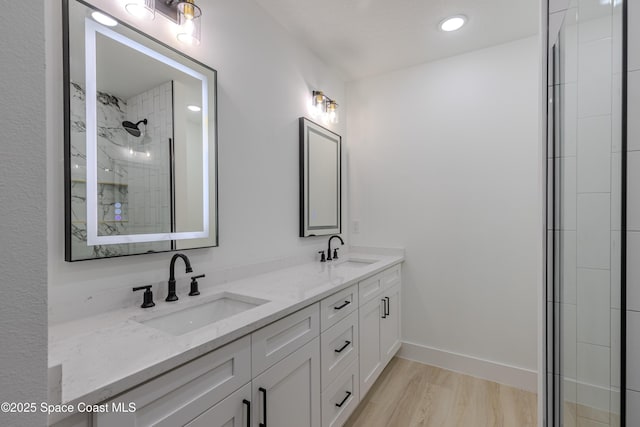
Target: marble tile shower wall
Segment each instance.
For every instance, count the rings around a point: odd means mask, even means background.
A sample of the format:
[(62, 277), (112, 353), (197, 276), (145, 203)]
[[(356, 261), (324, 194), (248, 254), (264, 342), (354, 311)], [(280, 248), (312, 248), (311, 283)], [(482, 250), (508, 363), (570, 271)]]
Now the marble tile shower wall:
[[(579, 426), (586, 407), (617, 413), (619, 404), (620, 256), (620, 155), (621, 103), (620, 93), (621, 51), (620, 2), (602, 2), (598, 0), (576, 0), (569, 3), (562, 38), (565, 54), (561, 63), (562, 137), (561, 150), (556, 161), (561, 162), (560, 195), (563, 201), (560, 238), (562, 265), (563, 342), (564, 398), (566, 402), (576, 402), (576, 420)], [(610, 425), (608, 420), (601, 419), (597, 425)]]
[[(119, 234), (169, 232), (171, 227), (169, 169), (169, 139), (173, 137), (173, 113), (172, 82), (167, 82), (161, 85), (125, 100), (111, 94), (99, 92), (97, 105), (98, 139), (98, 184), (100, 211), (98, 230), (101, 235)], [(150, 250), (158, 251), (170, 249), (170, 242), (141, 243), (126, 245), (86, 246), (86, 197), (85, 92), (83, 87), (72, 83), (71, 88), (72, 225), (73, 249), (76, 258), (87, 258), (122, 255)], [(126, 120), (135, 123), (145, 118), (149, 121), (144, 134), (139, 137), (130, 136), (122, 127), (122, 122)], [(116, 219), (116, 203), (120, 203), (120, 219)], [(141, 123), (140, 128), (145, 129)]]
[[(98, 232), (105, 235), (116, 234), (128, 234), (129, 226), (127, 219), (128, 180), (127, 169), (117, 162), (126, 146), (126, 133), (122, 127), (125, 114), (126, 102), (116, 96), (99, 91), (97, 104), (98, 134), (97, 138), (98, 154), (98, 198), (100, 218), (98, 224)], [(89, 248), (86, 244), (86, 149), (85, 90), (80, 84), (72, 83), (70, 89), (71, 137), (71, 190), (72, 196), (71, 209), (72, 247), (76, 258), (87, 258), (128, 254), (127, 245), (94, 246)], [(121, 203), (124, 214), (121, 221), (115, 221), (115, 203)]]
[(627, 235), (627, 353), (626, 361), (627, 365), (627, 425), (631, 426), (640, 425), (640, 261), (640, 123), (638, 119), (640, 115), (640, 0), (628, 0), (628, 49), (627, 124)]

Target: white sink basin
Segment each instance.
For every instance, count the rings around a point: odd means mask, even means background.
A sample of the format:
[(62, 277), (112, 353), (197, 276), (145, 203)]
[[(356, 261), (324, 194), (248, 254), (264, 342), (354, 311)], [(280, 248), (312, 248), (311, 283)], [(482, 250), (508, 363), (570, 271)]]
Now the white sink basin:
[(251, 309), (268, 302), (268, 301), (227, 292), (223, 292), (216, 298), (200, 305), (190, 307), (174, 312), (145, 320), (135, 320), (138, 322), (173, 335), (182, 335)]
[(351, 258), (345, 261), (341, 261), (333, 266), (336, 268), (360, 268), (365, 267), (378, 261), (379, 260), (373, 259), (363, 259)]

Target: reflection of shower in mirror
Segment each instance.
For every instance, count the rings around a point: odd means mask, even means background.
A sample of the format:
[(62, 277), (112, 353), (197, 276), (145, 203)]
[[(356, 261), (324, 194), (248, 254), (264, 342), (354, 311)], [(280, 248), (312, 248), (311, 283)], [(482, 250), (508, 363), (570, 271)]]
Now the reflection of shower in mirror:
[(129, 121), (123, 121), (122, 124), (123, 128), (130, 134), (135, 137), (140, 137), (142, 133), (142, 132), (139, 127), (141, 123), (145, 125), (145, 132), (148, 121), (146, 118), (141, 120), (134, 124), (133, 122)]

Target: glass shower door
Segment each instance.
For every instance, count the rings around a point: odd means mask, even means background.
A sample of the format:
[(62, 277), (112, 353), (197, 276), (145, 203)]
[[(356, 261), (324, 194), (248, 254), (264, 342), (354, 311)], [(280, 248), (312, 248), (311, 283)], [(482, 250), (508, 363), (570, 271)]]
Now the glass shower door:
[(621, 250), (621, 164), (622, 0), (572, 0), (566, 10), (554, 11), (549, 16), (549, 83), (547, 163), (548, 167), (547, 268), (547, 426), (620, 426), (620, 412)]

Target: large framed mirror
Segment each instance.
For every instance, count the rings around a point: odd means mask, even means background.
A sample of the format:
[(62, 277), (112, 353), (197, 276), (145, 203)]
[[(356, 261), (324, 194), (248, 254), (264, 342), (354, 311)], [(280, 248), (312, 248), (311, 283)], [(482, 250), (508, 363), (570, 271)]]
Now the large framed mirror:
[(341, 233), (341, 136), (301, 116), (299, 120), (300, 136), (300, 237), (306, 237)]
[(65, 225), (66, 237), (65, 260), (72, 261), (217, 246), (217, 174), (216, 71), (115, 19), (104, 21), (105, 13), (80, 0), (64, 0), (65, 134)]

